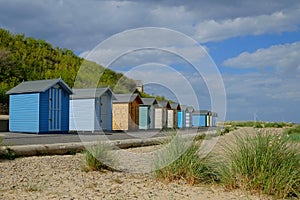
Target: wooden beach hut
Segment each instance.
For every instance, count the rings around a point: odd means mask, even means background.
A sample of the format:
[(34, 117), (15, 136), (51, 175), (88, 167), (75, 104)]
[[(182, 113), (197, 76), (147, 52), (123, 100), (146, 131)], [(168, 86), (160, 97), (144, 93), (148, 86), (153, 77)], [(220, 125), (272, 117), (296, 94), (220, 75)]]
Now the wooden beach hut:
[(70, 97), (70, 116), (69, 114), (70, 122), (70, 130), (75, 131), (89, 131), (93, 132), (98, 131), (112, 131), (112, 100), (116, 98), (113, 93), (109, 87), (105, 88), (101, 88), (81, 89), (73, 89), (74, 94)]
[(69, 96), (73, 93), (70, 87), (60, 78), (58, 79), (31, 81), (25, 81), (21, 83), (7, 92), (10, 97), (9, 103), (10, 101), (9, 112), (10, 116), (9, 125), (10, 132), (44, 133), (65, 133), (69, 131)]
[(139, 126), (139, 105), (143, 103), (139, 95), (135, 94), (115, 94), (116, 100), (113, 100), (113, 130), (122, 130), (124, 131), (129, 130), (138, 130)]
[(170, 107), (172, 108), (167, 110), (168, 114), (168, 123), (167, 127), (170, 128), (177, 128), (178, 120), (178, 112), (180, 109), (180, 105), (177, 103), (170, 103)]
[(150, 129), (154, 129), (155, 128), (154, 124), (155, 120), (155, 107), (157, 107), (157, 100), (154, 98), (141, 98), (143, 103), (139, 106), (139, 129), (143, 129), (145, 130)]
[(158, 104), (156, 108), (155, 109), (155, 129), (162, 129), (167, 127), (167, 110), (171, 108), (170, 103), (168, 101), (162, 100), (157, 100)]

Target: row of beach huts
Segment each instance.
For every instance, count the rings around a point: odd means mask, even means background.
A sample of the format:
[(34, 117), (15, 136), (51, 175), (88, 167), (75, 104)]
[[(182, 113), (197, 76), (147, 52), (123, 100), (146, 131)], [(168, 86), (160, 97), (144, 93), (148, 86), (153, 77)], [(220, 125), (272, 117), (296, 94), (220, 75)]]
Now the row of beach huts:
[(171, 128), (192, 128), (216, 126), (216, 122), (217, 114), (206, 110), (195, 111), (193, 107), (181, 105), (167, 101), (158, 100), (154, 98), (142, 98), (137, 94), (114, 94), (109, 87), (105, 88), (81, 89), (71, 89), (60, 77), (59, 79), (32, 81), (25, 81), (21, 83), (7, 92), (10, 97), (9, 112), (9, 128), (10, 132), (45, 133), (57, 133), (73, 131), (84, 132), (111, 131), (128, 131), (158, 129)]

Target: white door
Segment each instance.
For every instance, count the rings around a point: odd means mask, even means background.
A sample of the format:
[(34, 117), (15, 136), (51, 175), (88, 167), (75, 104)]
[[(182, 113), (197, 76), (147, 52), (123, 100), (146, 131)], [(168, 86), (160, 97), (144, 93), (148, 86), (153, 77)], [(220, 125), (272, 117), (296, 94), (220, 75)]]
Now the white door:
[(173, 128), (174, 120), (173, 122), (174, 118), (173, 120), (174, 115), (173, 114), (173, 110), (167, 110), (167, 127), (169, 128)]
[(108, 96), (106, 95), (104, 95), (100, 97), (100, 113), (101, 111), (100, 117), (101, 115), (100, 120), (100, 125), (102, 129), (103, 130), (107, 130), (108, 128)]
[(163, 116), (162, 109), (158, 108), (156, 109), (155, 110), (155, 128), (161, 129), (163, 126), (162, 122), (163, 118), (162, 120)]
[(62, 95), (62, 91), (59, 85), (55, 85), (55, 86), (49, 89), (49, 122), (48, 120), (49, 131), (60, 131), (61, 129), (61, 111)]

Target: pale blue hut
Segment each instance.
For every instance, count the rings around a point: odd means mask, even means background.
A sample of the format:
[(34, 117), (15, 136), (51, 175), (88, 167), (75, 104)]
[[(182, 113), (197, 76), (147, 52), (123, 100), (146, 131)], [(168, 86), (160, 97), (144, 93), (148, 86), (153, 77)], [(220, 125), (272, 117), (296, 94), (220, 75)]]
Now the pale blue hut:
[(155, 120), (155, 107), (157, 107), (157, 100), (154, 98), (141, 98), (143, 103), (140, 105), (139, 106), (139, 129), (147, 130), (148, 129), (153, 129), (155, 128), (154, 124)]
[(70, 97), (70, 112), (69, 116), (70, 120), (70, 131), (76, 131), (82, 132), (86, 131), (88, 132), (107, 131), (112, 131), (112, 102), (115, 98), (114, 94), (109, 87), (105, 88), (80, 89), (73, 89), (74, 94)]
[(210, 126), (210, 114), (211, 112), (207, 110), (202, 110), (198, 111), (194, 111), (192, 114), (192, 126), (195, 127), (206, 127)]
[(10, 116), (9, 123), (9, 128), (11, 132), (41, 133), (64, 133), (69, 131), (69, 96), (73, 92), (63, 80), (59, 78), (59, 79), (32, 81), (25, 81), (8, 91), (7, 93), (10, 97), (9, 103), (9, 112)]
[(217, 126), (217, 120), (218, 114), (215, 112), (211, 112), (211, 115), (210, 126), (214, 127)]

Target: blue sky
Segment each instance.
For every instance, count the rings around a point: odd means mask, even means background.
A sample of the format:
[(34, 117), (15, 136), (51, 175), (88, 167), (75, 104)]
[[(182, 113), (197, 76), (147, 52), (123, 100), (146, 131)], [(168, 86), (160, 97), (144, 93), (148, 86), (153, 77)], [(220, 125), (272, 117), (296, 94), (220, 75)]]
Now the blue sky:
[[(199, 102), (201, 110), (214, 108), (222, 112), (226, 110), (220, 118), (224, 120), (253, 120), (255, 116), (257, 120), (272, 121), (285, 121), (300, 122), (300, 26), (300, 1), (288, 0), (240, 1), (236, 0), (226, 1), (181, 1), (177, 0), (149, 1), (136, 1), (58, 0), (47, 1), (29, 0), (0, 0), (0, 26), (15, 33), (23, 33), (27, 36), (43, 39), (57, 46), (71, 49), (79, 55), (84, 57), (91, 53), (97, 45), (116, 34), (120, 34), (127, 30), (146, 27), (158, 27), (177, 31), (196, 41), (205, 51), (196, 51), (193, 45), (184, 46), (186, 43), (170, 35), (158, 35), (150, 37), (153, 43), (164, 45), (172, 51), (166, 52), (159, 50), (142, 50), (123, 55), (110, 67), (131, 77), (141, 79), (147, 83), (146, 92), (166, 96), (185, 104), (196, 106)], [(205, 77), (201, 77), (194, 68), (181, 57), (172, 52), (182, 53), (189, 56), (197, 62), (204, 58), (208, 62), (208, 57), (212, 59), (212, 63), (205, 64), (213, 67), (213, 62), (220, 73), (223, 85), (217, 81), (220, 77), (216, 74), (207, 73)], [(107, 47), (101, 53), (107, 57), (116, 52), (126, 48), (134, 42), (140, 46), (152, 44), (139, 35), (130, 40), (126, 37), (121, 44), (112, 43), (116, 48)], [(225, 93), (225, 104), (226, 108), (214, 107), (215, 101), (211, 96), (221, 101)], [(106, 63), (98, 58), (102, 56), (90, 57), (101, 64)], [(165, 87), (154, 87), (158, 83), (165, 81)]]

